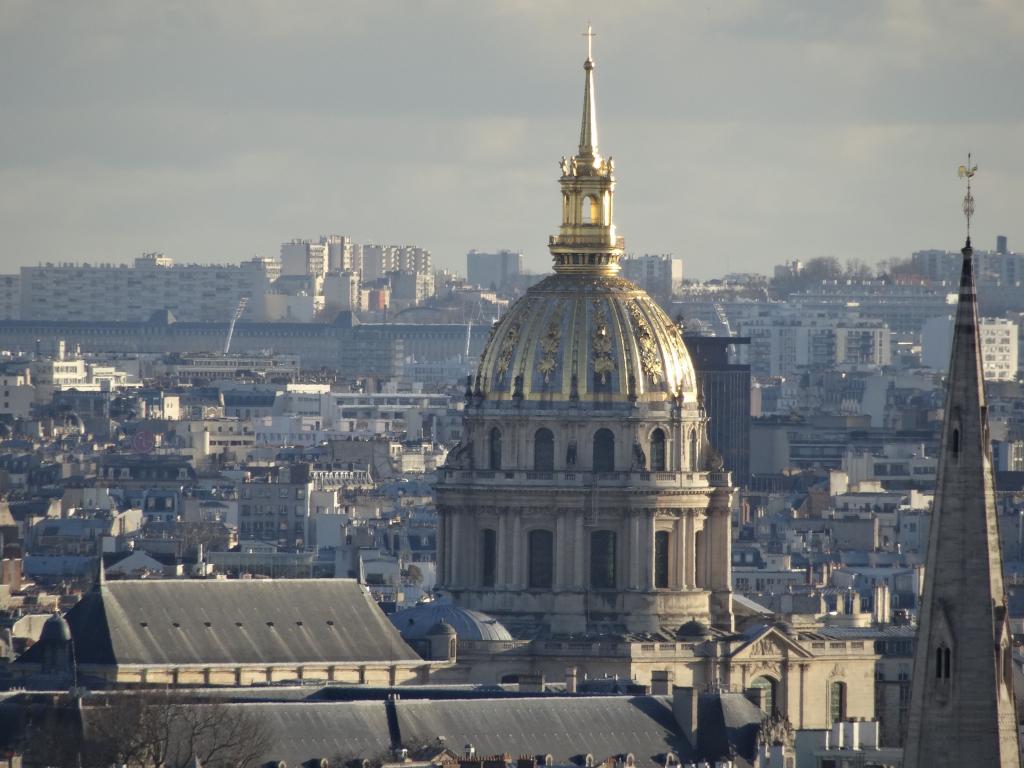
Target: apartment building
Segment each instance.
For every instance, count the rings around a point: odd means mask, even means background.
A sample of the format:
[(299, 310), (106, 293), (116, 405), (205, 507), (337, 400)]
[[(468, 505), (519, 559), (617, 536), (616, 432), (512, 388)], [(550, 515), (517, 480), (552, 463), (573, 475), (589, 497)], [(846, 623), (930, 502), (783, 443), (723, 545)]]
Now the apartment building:
[[(979, 327), (981, 338), (983, 374), (987, 381), (1013, 381), (1017, 379), (1019, 356), (1019, 328), (1016, 322), (1003, 318), (979, 317)], [(945, 371), (948, 367), (953, 338), (954, 322), (952, 314), (929, 319), (923, 326), (921, 336), (922, 364), (938, 371)]]
[(137, 258), (133, 265), (48, 264), (22, 268), (20, 275), (20, 318), (26, 320), (71, 321), (113, 321), (144, 322), (157, 310), (169, 310), (179, 322), (213, 322), (229, 320), (241, 297), (263, 296), (274, 274), (267, 260), (258, 258), (235, 265), (175, 265), (172, 259), (161, 254), (149, 253)]

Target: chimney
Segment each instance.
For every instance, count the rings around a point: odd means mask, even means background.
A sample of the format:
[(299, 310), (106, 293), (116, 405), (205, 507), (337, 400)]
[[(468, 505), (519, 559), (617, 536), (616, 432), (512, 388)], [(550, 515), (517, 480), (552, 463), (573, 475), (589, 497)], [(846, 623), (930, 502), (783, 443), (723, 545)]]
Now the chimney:
[(654, 670), (652, 673), (651, 694), (658, 696), (666, 696), (671, 694), (674, 675), (673, 670)]
[(891, 605), (889, 588), (887, 582), (884, 581), (875, 585), (873, 589), (874, 593), (873, 598), (873, 620), (876, 625), (884, 625), (890, 623), (891, 619)]
[(566, 667), (565, 676), (565, 691), (570, 694), (575, 694), (577, 690), (578, 672), (576, 666)]
[(858, 727), (859, 723), (855, 721), (844, 721), (842, 725), (844, 733), (844, 743), (847, 749), (859, 749), (859, 731)]
[(681, 728), (691, 747), (696, 748), (698, 741), (698, 728), (699, 724), (698, 715), (699, 693), (694, 687), (677, 687), (672, 689), (672, 709), (674, 717)]
[(542, 693), (545, 689), (545, 679), (543, 674), (539, 673), (525, 673), (519, 675), (519, 692)]

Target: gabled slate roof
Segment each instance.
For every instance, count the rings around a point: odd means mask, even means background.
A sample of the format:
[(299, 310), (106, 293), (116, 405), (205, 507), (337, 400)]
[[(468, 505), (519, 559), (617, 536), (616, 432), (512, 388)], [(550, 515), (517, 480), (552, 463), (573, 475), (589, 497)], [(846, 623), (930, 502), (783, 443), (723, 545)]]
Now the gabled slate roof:
[(597, 697), (561, 697), (522, 699), (496, 699), (484, 701), (397, 701), (395, 706), (403, 743), (423, 743), (435, 740), (439, 734), (455, 749), (471, 743), (480, 755), (521, 752), (538, 755), (551, 754), (557, 764), (572, 761), (581, 763), (588, 752), (598, 761), (613, 755), (633, 753), (639, 764), (663, 763), (663, 756), (670, 751), (685, 757), (692, 752), (672, 712), (670, 697)]
[[(65, 615), (73, 634), (78, 664), (106, 665), (285, 664), (420, 661), (419, 657), (406, 643), (373, 600), (356, 581), (344, 579), (277, 579), (273, 580), (142, 580), (107, 582), (88, 593)], [(30, 649), (19, 660), (36, 662)]]

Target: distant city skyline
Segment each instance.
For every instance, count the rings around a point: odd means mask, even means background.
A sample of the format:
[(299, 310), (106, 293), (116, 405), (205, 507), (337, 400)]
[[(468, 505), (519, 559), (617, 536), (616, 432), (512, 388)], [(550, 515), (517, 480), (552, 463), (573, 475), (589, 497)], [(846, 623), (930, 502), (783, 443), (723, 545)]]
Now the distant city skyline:
[(1024, 160), (1014, 144), (1024, 121), (1024, 105), (1014, 99), (1024, 8), (1013, 3), (880, 2), (827, 6), (756, 2), (715, 7), (652, 1), (625, 7), (611, 2), (553, 8), (542, 2), (484, 4), (312, 3), (287, 9), (273, 3), (166, 5), (107, 2), (84, 7), (8, 2), (0, 30), (0, 60), (11, 76), (0, 85), (7, 118), (0, 127), (0, 225), (5, 233), (0, 273), (47, 261), (124, 262), (148, 251), (162, 251), (178, 262), (236, 263), (255, 254), (274, 255), (285, 240), (339, 231), (361, 242), (414, 243), (432, 251), (435, 267), (464, 270), (467, 250), (523, 251), (527, 270), (548, 270), (547, 236), (556, 231), (557, 160), (575, 149), (587, 16), (594, 27), (597, 101), (603, 154), (615, 156), (619, 188), (616, 218), (629, 252), (671, 253), (683, 258), (686, 277), (708, 278), (730, 271), (770, 272), (774, 263), (827, 255), (876, 263), (926, 248), (957, 249), (963, 238), (956, 167), (971, 149), (980, 167), (973, 235), (977, 247), (994, 249), (996, 234), (1007, 234), (1011, 250), (1024, 240), (1014, 205), (1024, 187)]

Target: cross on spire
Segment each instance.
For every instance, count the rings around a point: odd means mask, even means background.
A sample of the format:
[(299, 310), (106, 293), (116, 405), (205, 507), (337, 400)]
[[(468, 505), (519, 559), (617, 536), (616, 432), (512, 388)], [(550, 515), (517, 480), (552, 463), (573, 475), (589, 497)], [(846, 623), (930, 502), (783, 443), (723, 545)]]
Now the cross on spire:
[(587, 60), (590, 61), (592, 60), (592, 41), (596, 34), (592, 32), (592, 27), (588, 21), (588, 26), (586, 31), (580, 34), (587, 38), (587, 49), (588, 51)]

